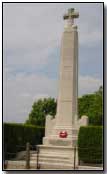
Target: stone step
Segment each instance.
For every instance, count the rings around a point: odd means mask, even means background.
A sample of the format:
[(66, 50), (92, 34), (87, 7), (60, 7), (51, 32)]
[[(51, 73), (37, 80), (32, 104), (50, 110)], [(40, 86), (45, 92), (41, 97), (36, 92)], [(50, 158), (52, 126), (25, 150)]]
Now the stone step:
[[(54, 154), (55, 155), (49, 154), (42, 154), (39, 156), (39, 160), (40, 164), (42, 162), (52, 163), (50, 164), (58, 162), (57, 163), (59, 164), (60, 163), (64, 165), (67, 164), (71, 164), (72, 163), (72, 159), (69, 158), (69, 157), (61, 155), (61, 156)], [(30, 156), (30, 161), (35, 161), (36, 163), (37, 159), (37, 154), (33, 155), (33, 153), (31, 157)]]
[[(61, 159), (65, 160), (69, 160), (69, 158), (57, 157), (55, 158), (47, 156), (41, 156), (43, 157), (39, 157), (39, 160), (43, 159), (44, 160), (48, 159), (51, 160), (57, 160), (55, 159), (59, 160), (63, 160)], [(30, 160), (37, 160), (37, 157), (30, 157)]]
[(55, 162), (57, 163), (53, 162), (55, 163), (48, 162), (44, 161), (46, 162), (41, 162), (39, 163), (40, 167), (40, 169), (43, 169), (54, 170), (58, 169), (56, 170), (60, 169), (59, 170), (61, 169), (66, 170), (66, 169), (71, 170), (73, 169), (73, 165), (69, 164), (61, 163), (57, 162), (59, 163)]
[[(39, 162), (40, 168), (40, 170), (44, 169), (49, 170), (54, 170), (58, 169), (56, 170), (60, 169), (58, 170), (63, 169), (63, 170), (66, 169), (64, 170), (68, 169), (69, 170), (73, 168), (73, 166), (66, 164), (58, 163), (54, 163), (54, 164), (50, 162)], [(11, 170), (15, 169), (20, 170), (18, 169), (24, 170), (22, 169), (26, 170), (26, 162), (24, 161), (8, 161), (8, 164), (7, 169)], [(37, 163), (34, 161), (30, 161), (30, 169), (35, 169), (36, 171), (37, 167)]]
[[(44, 158), (45, 157), (54, 159), (53, 158), (57, 159), (55, 158), (59, 159), (63, 158), (64, 159), (68, 159), (70, 158), (65, 155), (60, 155), (62, 154), (58, 155), (55, 153), (51, 154), (53, 153), (49, 154), (44, 154), (46, 153), (42, 154), (39, 154), (39, 158)], [(31, 158), (35, 158), (36, 159), (37, 158), (37, 154), (33, 154), (29, 157)]]
[[(48, 158), (44, 157), (45, 158), (39, 158), (39, 162), (49, 162), (53, 163), (54, 162), (58, 162), (59, 163), (60, 162), (65, 164), (66, 163), (67, 164), (71, 164), (71, 161), (69, 159), (65, 159), (61, 158), (59, 159), (55, 158), (57, 159)], [(33, 158), (29, 159), (32, 161), (37, 161), (37, 159)]]

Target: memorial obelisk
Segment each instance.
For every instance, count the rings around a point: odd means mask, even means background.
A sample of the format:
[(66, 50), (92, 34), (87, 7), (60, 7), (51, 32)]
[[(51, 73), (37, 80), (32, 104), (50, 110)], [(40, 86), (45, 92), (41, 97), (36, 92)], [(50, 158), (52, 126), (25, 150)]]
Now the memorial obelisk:
[[(61, 59), (60, 66), (59, 85), (59, 91), (57, 103), (57, 113), (54, 122), (56, 122), (51, 124), (51, 121), (47, 126), (46, 130), (47, 129), (48, 129), (48, 125), (51, 126), (51, 140), (54, 139), (59, 139), (60, 137), (61, 131), (63, 135), (64, 134), (67, 134), (65, 139), (61, 139), (61, 140), (68, 141), (70, 145), (74, 143), (73, 138), (74, 140), (73, 133), (75, 131), (76, 131), (75, 127), (77, 120), (77, 104), (78, 84), (78, 37), (77, 26), (74, 25), (74, 18), (78, 18), (79, 14), (72, 9), (69, 9), (67, 14), (64, 15), (65, 24), (64, 31), (62, 36), (61, 47)], [(48, 143), (48, 139), (50, 141), (48, 137), (45, 137), (44, 140), (44, 144)], [(45, 132), (50, 133), (50, 131), (48, 130)], [(48, 117), (50, 116), (47, 116), (47, 123), (48, 121)]]
[[(43, 139), (43, 145), (38, 145), (40, 152), (40, 157), (39, 161), (42, 168), (51, 169), (72, 169), (74, 156), (74, 148), (76, 145), (79, 126), (80, 126), (78, 122), (77, 104), (78, 90), (78, 34), (77, 27), (74, 23), (74, 19), (79, 17), (79, 14), (72, 8), (70, 9), (69, 9), (67, 14), (64, 15), (64, 19), (66, 23), (65, 25), (61, 43), (61, 61), (60, 65), (59, 86), (59, 91), (57, 103), (57, 111), (56, 115), (54, 119), (51, 115), (46, 116), (45, 135)], [(83, 124), (85, 125), (87, 121), (87, 120), (86, 116), (83, 120)]]
[(67, 14), (64, 15), (64, 20), (66, 20), (66, 22), (63, 35), (62, 37), (61, 50), (61, 59), (60, 70), (59, 89), (58, 104), (57, 108), (56, 125), (56, 129), (62, 128), (61, 129), (62, 131), (66, 131), (68, 135), (68, 138), (71, 138), (72, 134), (71, 130), (75, 124), (77, 120), (77, 104), (78, 84), (78, 60), (78, 37), (77, 26), (74, 25), (74, 18), (78, 18), (79, 14), (75, 12), (74, 13), (74, 9), (69, 9)]

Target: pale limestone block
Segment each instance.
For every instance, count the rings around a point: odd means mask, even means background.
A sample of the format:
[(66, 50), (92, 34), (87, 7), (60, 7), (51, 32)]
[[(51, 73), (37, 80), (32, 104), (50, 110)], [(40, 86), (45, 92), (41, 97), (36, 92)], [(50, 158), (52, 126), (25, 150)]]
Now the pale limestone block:
[(89, 120), (88, 116), (84, 115), (81, 117), (82, 118), (78, 120), (78, 124), (79, 128), (81, 126), (87, 126), (89, 121)]
[(46, 116), (45, 129), (45, 137), (50, 136), (52, 132), (53, 128), (55, 124), (55, 118), (54, 120), (53, 116), (49, 115)]

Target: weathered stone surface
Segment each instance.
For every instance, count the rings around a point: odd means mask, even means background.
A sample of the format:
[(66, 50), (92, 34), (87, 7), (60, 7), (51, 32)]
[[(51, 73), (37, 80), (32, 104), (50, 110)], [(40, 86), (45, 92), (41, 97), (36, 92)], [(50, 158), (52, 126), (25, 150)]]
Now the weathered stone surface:
[[(67, 23), (65, 27), (64, 26), (64, 31), (62, 36), (61, 47), (61, 61), (60, 65), (59, 86), (59, 91), (57, 103), (57, 112), (54, 120), (51, 116), (47, 116), (46, 121), (45, 137), (43, 139), (43, 145), (39, 145), (40, 153), (40, 162), (43, 168), (47, 166), (47, 169), (51, 168), (54, 169), (59, 167), (59, 169), (71, 169), (74, 164), (74, 147), (76, 146), (77, 140), (78, 130), (81, 123), (85, 124), (87, 123), (86, 118), (84, 118), (78, 122), (77, 102), (78, 92), (78, 35), (77, 26), (74, 25), (74, 18), (79, 16), (78, 15), (74, 10), (70, 10), (67, 18)], [(62, 138), (59, 136), (60, 132), (64, 132), (68, 133), (66, 138)], [(76, 153), (76, 166), (78, 162), (78, 156)], [(57, 165), (54, 160), (54, 156), (58, 162)]]
[[(54, 120), (53, 118), (52, 120), (51, 116), (47, 116), (46, 121), (46, 125), (45, 136), (43, 142), (47, 144), (51, 142), (52, 140), (47, 141), (53, 137), (57, 139), (59, 138), (59, 133), (62, 131), (66, 131), (68, 135), (67, 137), (73, 140), (74, 138), (73, 139), (74, 136), (77, 137), (77, 127), (74, 125), (77, 125), (78, 116), (77, 111), (77, 105), (78, 85), (78, 37), (77, 26), (68, 24), (64, 30), (61, 43), (61, 59), (60, 68), (59, 87), (59, 93), (57, 103), (57, 113)], [(61, 143), (58, 139), (56, 142), (54, 140), (55, 146), (57, 142), (59, 144)], [(68, 141), (63, 143), (66, 145), (69, 145)], [(71, 145), (76, 144), (71, 142)], [(66, 138), (65, 141), (67, 140)]]
[(67, 140), (59, 139), (49, 139), (49, 144), (53, 145), (62, 146), (66, 146), (71, 145), (71, 141)]

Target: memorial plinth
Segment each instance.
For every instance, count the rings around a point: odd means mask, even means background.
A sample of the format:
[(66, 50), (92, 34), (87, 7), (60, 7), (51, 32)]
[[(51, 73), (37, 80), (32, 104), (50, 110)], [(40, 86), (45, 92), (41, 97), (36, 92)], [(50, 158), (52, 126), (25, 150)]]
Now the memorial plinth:
[[(74, 18), (76, 18), (80, 15), (78, 13), (73, 10), (75, 9), (69, 9), (67, 14), (64, 15), (64, 20), (68, 21), (67, 22), (64, 28), (64, 32), (63, 32), (61, 44), (61, 61), (60, 66), (59, 87), (59, 91), (57, 103), (57, 113), (54, 120), (49, 114), (46, 118), (45, 132), (45, 136), (43, 139), (43, 145), (39, 145), (40, 155), (40, 161), (39, 161), (42, 168), (53, 169), (72, 169), (74, 161), (74, 148), (76, 145), (77, 141), (77, 137), (79, 128), (81, 124), (87, 125), (87, 117), (81, 118), (85, 121), (78, 120), (77, 104), (78, 92), (78, 34), (77, 27), (74, 23)], [(77, 162), (78, 164), (78, 159)]]

